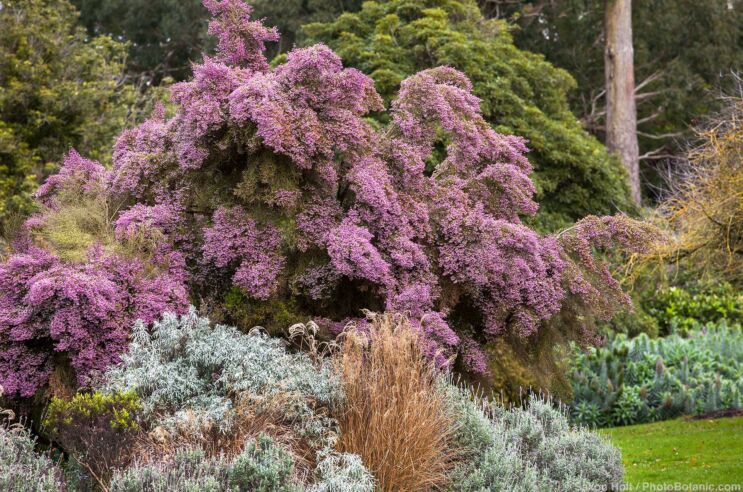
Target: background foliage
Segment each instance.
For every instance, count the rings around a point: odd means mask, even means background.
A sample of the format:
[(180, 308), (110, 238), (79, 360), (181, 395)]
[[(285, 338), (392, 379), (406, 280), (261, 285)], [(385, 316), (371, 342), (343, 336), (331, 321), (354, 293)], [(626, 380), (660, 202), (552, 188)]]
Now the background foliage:
[[(181, 81), (187, 78), (191, 72), (191, 64), (200, 62), (204, 51), (210, 53), (214, 47), (206, 32), (209, 14), (200, 0), (71, 0), (81, 14), (80, 22), (92, 36), (109, 35), (115, 39), (129, 43), (129, 55), (127, 59), (127, 73), (131, 78), (140, 79), (141, 83), (158, 85), (169, 79)], [(280, 41), (268, 47), (270, 54), (289, 52), (294, 47), (302, 25), (314, 21), (328, 21), (345, 11), (354, 11), (360, 8), (361, 0), (340, 0), (336, 1), (320, 0), (255, 0), (248, 3), (254, 8), (254, 17), (260, 19), (265, 18), (267, 25), (276, 26), (282, 34)]]
[(127, 50), (127, 46), (106, 36), (89, 38), (78, 24), (78, 15), (67, 0), (5, 0), (0, 11), (0, 233), (4, 233), (8, 220), (15, 214), (25, 214), (32, 208), (31, 195), (37, 185), (56, 168), (56, 163), (73, 146), (93, 158), (108, 162), (114, 137), (124, 125), (135, 93), (122, 83), (121, 73)]
[(629, 340), (621, 334), (613, 338), (606, 345), (578, 355), (573, 368), (574, 399), (572, 405), (574, 419), (586, 425), (597, 426), (628, 425), (672, 418), (683, 415), (743, 407), (743, 333), (738, 325), (729, 327), (724, 323), (689, 332), (688, 339), (676, 334), (654, 339), (643, 334)]
[[(683, 155), (685, 141), (692, 136), (691, 129), (699, 125), (707, 114), (712, 114), (721, 108), (719, 94), (735, 89), (735, 79), (732, 74), (743, 69), (743, 2), (724, 0), (646, 0), (633, 3), (632, 16), (636, 82), (643, 85), (638, 88), (638, 114), (641, 154), (652, 153), (652, 159)], [(574, 111), (595, 134), (602, 136), (604, 106), (602, 96), (604, 86), (603, 51), (603, 3), (590, 0), (563, 0), (544, 2), (535, 10), (535, 2), (521, 0), (515, 1), (481, 0), (485, 15), (512, 19), (518, 27), (515, 33), (516, 43), (520, 48), (545, 55), (547, 60), (572, 74), (577, 82), (577, 89), (570, 94), (570, 102)], [(666, 187), (657, 174), (659, 167), (644, 166), (646, 190), (652, 196), (656, 196), (656, 186)]]

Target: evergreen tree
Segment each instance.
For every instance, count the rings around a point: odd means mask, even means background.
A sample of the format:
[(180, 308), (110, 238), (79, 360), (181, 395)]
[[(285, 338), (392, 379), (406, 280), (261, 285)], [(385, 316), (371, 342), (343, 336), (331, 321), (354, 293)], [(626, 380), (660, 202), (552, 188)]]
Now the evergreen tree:
[[(192, 63), (201, 62), (201, 52), (210, 52), (213, 46), (207, 33), (208, 11), (203, 6), (201, 0), (71, 0), (81, 12), (81, 21), (92, 35), (105, 34), (130, 42), (130, 49), (127, 68), (131, 76), (152, 84), (160, 84), (163, 78), (169, 77), (179, 82), (190, 76)], [(270, 55), (289, 51), (294, 45), (301, 25), (314, 21), (329, 21), (344, 11), (359, 10), (362, 0), (252, 0), (247, 2), (252, 7), (254, 18), (265, 18), (268, 25), (276, 26), (283, 35), (278, 43), (273, 43), (267, 47)]]
[(104, 34), (130, 43), (127, 70), (134, 78), (144, 77), (145, 82), (159, 84), (164, 77), (170, 77), (176, 80), (182, 80), (191, 73), (191, 62), (198, 62), (208, 42), (207, 30), (208, 12), (202, 5), (201, 0), (71, 0), (81, 12), (81, 22), (92, 35)]

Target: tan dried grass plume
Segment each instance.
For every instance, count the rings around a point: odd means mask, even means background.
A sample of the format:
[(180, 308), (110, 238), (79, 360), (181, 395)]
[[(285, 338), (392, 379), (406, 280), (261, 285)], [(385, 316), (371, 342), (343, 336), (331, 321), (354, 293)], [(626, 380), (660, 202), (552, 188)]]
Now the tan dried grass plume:
[(410, 491), (439, 490), (446, 485), (448, 474), (459, 454), (452, 443), (457, 424), (442, 392), (438, 391), (436, 369), (422, 354), (417, 333), (405, 317), (387, 314), (375, 316), (368, 331), (361, 331), (352, 327), (344, 333), (341, 348), (332, 356), (335, 366), (341, 376), (346, 398), (344, 410), (339, 416), (340, 436), (337, 447), (340, 451), (358, 454), (377, 480), (379, 491)]

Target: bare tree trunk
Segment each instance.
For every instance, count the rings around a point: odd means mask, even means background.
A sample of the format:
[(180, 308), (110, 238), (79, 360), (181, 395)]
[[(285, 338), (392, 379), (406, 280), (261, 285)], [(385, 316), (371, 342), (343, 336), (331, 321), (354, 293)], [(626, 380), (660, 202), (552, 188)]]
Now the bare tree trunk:
[(605, 74), (607, 107), (606, 116), (606, 145), (610, 152), (618, 155), (628, 171), (630, 182), (632, 199), (639, 204), (641, 198), (639, 172), (639, 149), (637, 135), (637, 122), (633, 57), (632, 22), (632, 0), (605, 0)]

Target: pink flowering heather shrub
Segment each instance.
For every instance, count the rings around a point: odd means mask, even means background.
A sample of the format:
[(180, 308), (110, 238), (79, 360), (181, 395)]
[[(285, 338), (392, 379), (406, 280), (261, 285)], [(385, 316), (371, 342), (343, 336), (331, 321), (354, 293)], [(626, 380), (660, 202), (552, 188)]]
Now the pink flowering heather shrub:
[[(331, 333), (362, 317), (362, 308), (405, 312), (424, 335), (426, 352), (444, 366), (458, 353), (464, 367), (477, 373), (488, 370), (482, 345), (505, 334), (528, 338), (570, 303), (606, 318), (628, 301), (603, 264), (594, 255), (594, 249), (617, 243), (632, 250), (644, 249), (649, 232), (625, 217), (592, 218), (559, 236), (541, 236), (520, 221), (537, 211), (525, 140), (496, 133), (483, 119), (468, 78), (448, 66), (425, 70), (402, 82), (398, 98), (392, 102), (385, 128), (370, 122), (369, 113), (386, 111), (370, 77), (344, 66), (338, 56), (323, 44), (295, 50), (273, 69), (264, 58), (264, 43), (278, 39), (278, 33), (249, 18), (251, 8), (238, 0), (203, 0), (214, 16), (209, 29), (218, 39), (217, 55), (194, 66), (193, 78), (172, 87), (175, 115), (168, 119), (158, 110), (148, 122), (124, 132), (116, 144), (110, 173), (74, 155), (43, 189), (41, 199), (71, 179), (112, 206), (110, 225), (114, 239), (100, 254), (113, 260), (126, 251), (135, 271), (120, 276), (94, 258), (81, 265), (63, 265), (50, 253), (21, 252), (3, 265), (1, 330), (8, 334), (0, 383), (27, 396), (48, 373), (50, 350), (71, 350), (72, 363), (81, 375), (114, 361), (134, 317), (152, 318), (158, 310), (182, 308), (184, 288), (234, 323), (284, 329), (290, 323), (315, 319)], [(11, 351), (34, 353), (17, 368)], [(44, 218), (37, 217), (32, 227), (44, 229)], [(55, 277), (57, 268), (75, 273)], [(91, 281), (75, 281), (86, 274)]]
[[(36, 194), (42, 210), (26, 222), (26, 239), (16, 243), (16, 252), (0, 265), (0, 384), (11, 397), (30, 397), (46, 385), (56, 365), (63, 364), (74, 370), (77, 385), (85, 386), (92, 375), (115, 363), (128, 344), (132, 323), (139, 318), (148, 323), (161, 316), (163, 311), (185, 312), (189, 304), (185, 281), (185, 265), (178, 254), (160, 246), (147, 257), (139, 247), (138, 255), (131, 255), (131, 239), (136, 237), (141, 244), (142, 230), (152, 230), (159, 227), (167, 233), (171, 214), (160, 206), (136, 206), (121, 214), (115, 224), (116, 234), (123, 243), (114, 247), (101, 235), (89, 245), (83, 262), (71, 261), (60, 258), (45, 232), (59, 219), (60, 214), (69, 215), (74, 204), (81, 203), (85, 206), (101, 206), (100, 195), (108, 193), (108, 177), (105, 168), (71, 151), (58, 175), (50, 177)], [(77, 223), (63, 222), (72, 229), (63, 231), (73, 237), (84, 237), (93, 230), (97, 217), (95, 211), (91, 211)]]

